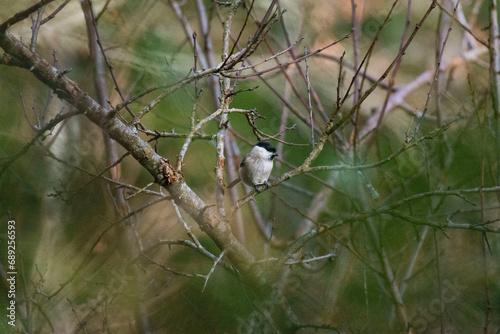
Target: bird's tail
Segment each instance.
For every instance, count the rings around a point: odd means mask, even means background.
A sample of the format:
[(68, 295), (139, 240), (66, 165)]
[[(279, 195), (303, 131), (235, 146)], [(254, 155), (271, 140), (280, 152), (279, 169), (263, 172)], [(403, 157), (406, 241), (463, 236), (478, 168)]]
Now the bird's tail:
[(232, 188), (242, 180), (239, 178), (237, 178), (228, 185), (227, 188)]

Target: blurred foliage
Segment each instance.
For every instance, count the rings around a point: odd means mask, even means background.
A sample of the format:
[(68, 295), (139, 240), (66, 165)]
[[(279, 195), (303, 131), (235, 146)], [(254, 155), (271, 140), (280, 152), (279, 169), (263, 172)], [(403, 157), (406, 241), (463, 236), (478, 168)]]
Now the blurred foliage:
[[(310, 240), (292, 261), (332, 254), (319, 261), (287, 266), (277, 282), (301, 323), (328, 324), (342, 332), (364, 333), (395, 332), (400, 329), (380, 254), (383, 247), (416, 333), (435, 332), (481, 332), (489, 316), (489, 333), (496, 333), (500, 327), (500, 241), (497, 234), (458, 229), (439, 229), (412, 223), (385, 213), (350, 222), (347, 217), (373, 210), (421, 193), (498, 186), (498, 129), (491, 106), (488, 53), (486, 49), (469, 59), (465, 59), (464, 30), (454, 22), (441, 62), (445, 66), (432, 90), (429, 81), (413, 89), (402, 104), (388, 111), (378, 129), (352, 146), (354, 125), (361, 127), (383, 103), (388, 90), (379, 87), (360, 107), (358, 124), (353, 120), (338, 130), (313, 165), (361, 165), (379, 161), (398, 151), (419, 120), (412, 113), (422, 112), (431, 89), (426, 119), (421, 125), (417, 138), (430, 133), (441, 125), (456, 118), (446, 132), (433, 136), (378, 167), (359, 171), (321, 171), (296, 177), (255, 197), (265, 221), (273, 226), (274, 243), (263, 238), (247, 205), (242, 209), (246, 247), (271, 271), (274, 261), (305, 227), (318, 227), (340, 219), (340, 225)], [(119, 230), (132, 227), (117, 223), (110, 189), (117, 186), (93, 177), (107, 166), (101, 130), (80, 115), (60, 124), (18, 160), (0, 177), (1, 263), (5, 268), (6, 222), (12, 218), (17, 222), (18, 306), (16, 332), (53, 333), (136, 333), (137, 309), (144, 306), (152, 333), (233, 333), (259, 327), (274, 306), (255, 303), (252, 290), (221, 264), (204, 282), (214, 263), (193, 249), (179, 245), (160, 245), (131, 263), (126, 256), (128, 246), (118, 238)], [(99, 20), (99, 33), (121, 88), (129, 98), (155, 85), (175, 82), (189, 74), (195, 61), (181, 24), (166, 1), (112, 1)], [(285, 35), (293, 42), (305, 37), (294, 49), (296, 55), (311, 52), (346, 35), (352, 28), (350, 1), (289, 1), (279, 1), (287, 33), (277, 21), (250, 61), (254, 64), (286, 48)], [(49, 90), (24, 70), (0, 65), (0, 158), (6, 158), (18, 152), (34, 135), (32, 128), (48, 103)], [(71, 1), (54, 19), (41, 28), (36, 49), (41, 55), (61, 69), (70, 69), (68, 76), (94, 97), (92, 73), (83, 14), (78, 1)], [(360, 29), (357, 47), (361, 58), (377, 36), (366, 74), (378, 78), (397, 55), (406, 22), (408, 1), (399, 1), (382, 33), (376, 35), (393, 2), (356, 0)], [(400, 205), (397, 209), (421, 222), (499, 225), (499, 192), (472, 192), (458, 196), (423, 196)], [(256, 89), (235, 94), (231, 108), (255, 109), (266, 118), (255, 121), (258, 128), (271, 135), (279, 133), (284, 105), (266, 84), (283, 93), (287, 84), (282, 72), (274, 71), (260, 79), (239, 80), (235, 90)], [(435, 48), (438, 25), (446, 15), (438, 8), (433, 11), (406, 52), (395, 78), (395, 88), (411, 82), (437, 65)], [(164, 200), (137, 213), (134, 241), (146, 250), (161, 240), (189, 240), (170, 202)], [(148, 129), (184, 134), (190, 131), (195, 89), (191, 84), (168, 96), (141, 121)], [(187, 153), (183, 171), (186, 182), (203, 200), (214, 204), (215, 141), (195, 140)], [(272, 174), (278, 176), (301, 164), (310, 152), (311, 128), (290, 113), (286, 120), (285, 141), (306, 146), (285, 146)], [(325, 57), (310, 57), (307, 64), (311, 83), (328, 116), (335, 111), (339, 64)], [(354, 64), (353, 36), (321, 54), (339, 58), (345, 50), (341, 89), (344, 95), (354, 73), (347, 63)], [(475, 1), (460, 2), (465, 18), (476, 21), (471, 29), (486, 42), (489, 24), (487, 1), (474, 13)], [(243, 155), (257, 141), (243, 113), (230, 114), (230, 123)], [(153, 179), (128, 155), (122, 162), (122, 182), (143, 188)], [(307, 85), (293, 65), (286, 70), (299, 93), (286, 100), (308, 117), (309, 112), (299, 100), (308, 101)], [(214, 1), (205, 1), (217, 63), (220, 59), (222, 28)], [(198, 120), (217, 110), (206, 79), (199, 81)], [(183, 138), (151, 140), (160, 154), (174, 162), (184, 142)], [(218, 256), (221, 252), (185, 213), (181, 214), (207, 251)], [(31, 1), (0, 2), (0, 22), (30, 5)], [(185, 1), (181, 9), (202, 40), (195, 1)], [(407, 37), (431, 2), (413, 1)], [(8, 30), (28, 44), (31, 35), (29, 18)], [(312, 224), (308, 216), (320, 191), (331, 191)], [(130, 210), (138, 210), (157, 197), (143, 194), (129, 199)], [(54, 97), (48, 107), (47, 119), (71, 107)], [(236, 37), (246, 17), (245, 11), (239, 9), (231, 32)], [(255, 1), (252, 14), (261, 19), (270, 1)], [(239, 42), (243, 45), (257, 28), (251, 17)], [(111, 80), (107, 80), (111, 106), (121, 102)], [(148, 95), (131, 104), (132, 111), (140, 110), (152, 97)], [(212, 122), (202, 129), (205, 134), (217, 134), (218, 122)], [(347, 114), (354, 103), (352, 93), (340, 112)], [(315, 119), (322, 128), (325, 122), (313, 101)], [(2, 310), (8, 301), (5, 292), (0, 295)], [(106, 1), (93, 1), (98, 13)], [(0, 331), (12, 330), (1, 318)], [(46, 15), (59, 6), (54, 3), (46, 7)], [(372, 84), (364, 79), (362, 92)], [(227, 9), (220, 5), (220, 15), (227, 15)], [(159, 185), (147, 188), (159, 192)], [(271, 61), (262, 68), (275, 66)]]

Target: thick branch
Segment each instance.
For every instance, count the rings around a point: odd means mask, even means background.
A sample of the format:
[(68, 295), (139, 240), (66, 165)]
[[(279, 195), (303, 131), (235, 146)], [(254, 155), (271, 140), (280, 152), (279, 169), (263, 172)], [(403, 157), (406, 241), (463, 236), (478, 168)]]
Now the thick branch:
[(45, 60), (30, 50), (8, 32), (2, 32), (0, 36), (0, 46), (17, 60), (17, 65), (30, 71), (43, 83), (55, 91), (59, 98), (67, 101), (94, 123), (100, 127), (112, 138), (125, 148), (153, 177), (156, 182), (164, 186), (172, 196), (177, 204), (185, 210), (214, 241), (225, 253), (246, 280), (262, 288), (265, 281), (261, 270), (253, 266), (253, 256), (234, 238), (228, 225), (219, 221), (215, 208), (204, 203), (180, 177), (174, 173), (168, 177), (165, 173), (165, 168), (171, 167), (167, 160), (158, 155), (150, 145), (144, 141), (129, 127), (116, 118), (110, 116), (109, 112), (95, 101), (74, 82), (62, 74)]

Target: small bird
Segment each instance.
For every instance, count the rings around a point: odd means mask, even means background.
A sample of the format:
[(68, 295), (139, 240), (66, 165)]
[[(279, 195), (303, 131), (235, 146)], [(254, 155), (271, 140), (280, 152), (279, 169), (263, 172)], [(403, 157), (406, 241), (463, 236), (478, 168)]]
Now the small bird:
[(228, 188), (231, 188), (241, 181), (249, 186), (253, 186), (256, 191), (259, 192), (259, 186), (264, 186), (269, 187), (268, 180), (273, 167), (273, 160), (278, 155), (274, 146), (267, 142), (258, 142), (249, 153), (245, 155), (239, 166), (239, 175), (241, 176), (229, 184)]

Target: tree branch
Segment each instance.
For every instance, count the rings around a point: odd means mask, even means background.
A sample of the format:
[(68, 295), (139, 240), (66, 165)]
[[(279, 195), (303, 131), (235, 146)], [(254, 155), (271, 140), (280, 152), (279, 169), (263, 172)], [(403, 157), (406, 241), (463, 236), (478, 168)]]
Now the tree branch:
[(55, 0), (43, 0), (25, 10), (15, 14), (15, 15), (7, 20), (1, 24), (0, 25), (0, 33), (2, 33), (6, 31), (12, 25), (25, 19), (38, 10), (44, 6), (54, 1)]
[(253, 265), (254, 258), (243, 245), (238, 242), (232, 234), (229, 225), (220, 221), (219, 217), (213, 207), (204, 203), (184, 181), (181, 176), (174, 172), (168, 161), (157, 154), (151, 146), (140, 138), (135, 131), (115, 117), (110, 117), (110, 113), (95, 101), (74, 82), (60, 72), (37, 54), (32, 52), (21, 42), (13, 37), (8, 31), (0, 33), (0, 46), (8, 53), (17, 59), (18, 66), (29, 70), (36, 78), (49, 87), (62, 99), (67, 101), (94, 123), (100, 127), (111, 137), (127, 150), (153, 177), (156, 182), (164, 186), (179, 206), (183, 208), (214, 241), (220, 249), (225, 250), (225, 254), (240, 272), (243, 278), (253, 286), (266, 290), (266, 281), (262, 271)]

